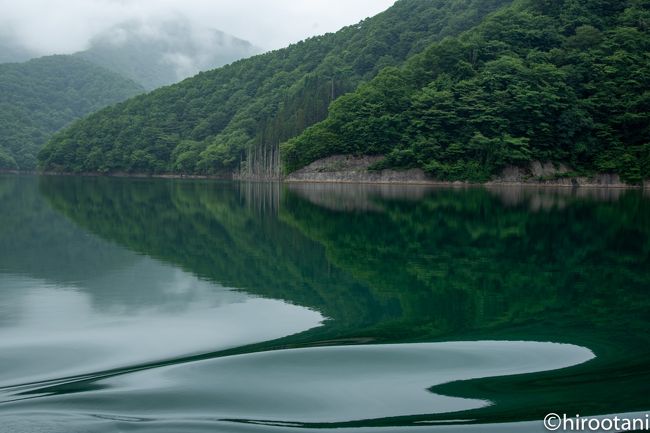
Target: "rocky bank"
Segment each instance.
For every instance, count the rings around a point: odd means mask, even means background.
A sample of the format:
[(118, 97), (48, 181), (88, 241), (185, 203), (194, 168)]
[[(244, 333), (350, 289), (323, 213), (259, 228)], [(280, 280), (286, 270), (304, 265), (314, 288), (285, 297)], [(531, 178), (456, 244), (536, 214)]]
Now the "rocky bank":
[[(378, 156), (360, 156), (336, 155), (318, 160), (301, 169), (286, 176), (284, 180), (288, 182), (325, 182), (348, 183), (386, 183), (409, 184), (449, 184), (462, 185), (466, 182), (446, 182), (433, 179), (420, 169), (368, 171), (369, 166), (380, 161), (384, 157)], [(486, 183), (487, 185), (510, 184), (525, 184), (563, 186), (572, 187), (576, 186), (621, 188), (634, 187), (623, 182), (617, 174), (600, 174), (588, 177), (574, 175), (566, 165), (535, 161), (527, 167), (506, 167), (499, 176)], [(650, 181), (646, 181), (643, 187), (650, 188)]]

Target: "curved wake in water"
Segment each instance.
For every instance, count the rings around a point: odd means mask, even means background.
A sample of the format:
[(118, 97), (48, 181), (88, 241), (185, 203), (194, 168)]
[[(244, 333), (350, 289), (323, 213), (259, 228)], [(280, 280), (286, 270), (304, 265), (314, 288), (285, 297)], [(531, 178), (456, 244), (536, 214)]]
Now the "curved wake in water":
[[(477, 341), (463, 342), (317, 347), (259, 352), (165, 365), (138, 370), (85, 376), (76, 379), (30, 387), (4, 388), (5, 401), (0, 410), (23, 414), (33, 420), (38, 413), (64, 411), (71, 416), (93, 415), (84, 422), (86, 429), (92, 430), (108, 420), (131, 424), (131, 429), (156, 422), (164, 432), (166, 424), (175, 422), (194, 423), (230, 422), (289, 427), (336, 427), (372, 425), (383, 419), (429, 414), (443, 415), (449, 423), (457, 422), (454, 413), (477, 409), (490, 405), (490, 401), (446, 396), (435, 392), (435, 387), (446, 383), (491, 377), (515, 375), (561, 369), (584, 363), (595, 357), (590, 350), (574, 345), (536, 342)], [(6, 397), (19, 389), (14, 401)]]

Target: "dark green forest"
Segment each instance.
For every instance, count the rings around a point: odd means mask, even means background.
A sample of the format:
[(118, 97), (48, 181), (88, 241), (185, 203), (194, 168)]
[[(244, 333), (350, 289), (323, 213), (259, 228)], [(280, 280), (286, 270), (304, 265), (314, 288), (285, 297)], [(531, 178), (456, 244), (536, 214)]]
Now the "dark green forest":
[(14, 169), (29, 170), (37, 168), (37, 153), (53, 133), (86, 114), (143, 92), (143, 88), (134, 82), (84, 60), (69, 56), (49, 56), (21, 63), (0, 64), (0, 169)]
[(163, 88), (96, 113), (55, 136), (39, 156), (43, 169), (77, 172), (169, 172), (215, 174), (240, 170), (244, 174), (272, 177), (279, 175), (279, 144), (299, 134), (307, 127), (326, 118), (330, 102), (374, 77), (384, 68), (402, 65), (409, 57), (421, 52), (432, 43), (450, 35), (457, 35), (481, 22), (484, 17), (510, 1), (506, 0), (401, 0), (385, 12), (335, 33), (311, 38), (286, 48), (250, 58), (194, 77), (176, 85)]
[(372, 81), (332, 104), (328, 118), (282, 146), (286, 170), (290, 172), (322, 157), (335, 154), (376, 154), (388, 156), (374, 168), (421, 168), (438, 179), (485, 181), (508, 165), (525, 166), (536, 160), (568, 163), (577, 173), (618, 173), (628, 183), (638, 183), (650, 175), (650, 2), (646, 0), (522, 0), (492, 15), (478, 26), (458, 37), (451, 37), (430, 46), (422, 54), (412, 57), (403, 68), (387, 67)]
[(77, 172), (122, 172), (220, 174), (238, 172), (242, 177), (275, 178), (300, 168), (320, 158), (336, 154), (383, 155), (387, 157), (373, 168), (421, 168), (434, 179), (486, 181), (508, 166), (526, 167), (535, 160), (567, 164), (571, 169), (567, 176), (617, 172), (625, 182), (638, 183), (650, 176), (650, 0), (491, 0), (401, 0), (386, 12), (330, 35), (315, 37), (284, 49), (247, 59), (101, 111), (56, 135), (39, 156), (45, 170)]

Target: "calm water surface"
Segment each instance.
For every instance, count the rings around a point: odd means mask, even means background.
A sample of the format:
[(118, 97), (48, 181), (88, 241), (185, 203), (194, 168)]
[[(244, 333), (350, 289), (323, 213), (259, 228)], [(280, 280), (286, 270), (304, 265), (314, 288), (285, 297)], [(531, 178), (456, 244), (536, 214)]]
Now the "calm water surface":
[(0, 431), (5, 432), (300, 432), (334, 430), (338, 432), (543, 432), (541, 420), (548, 412), (588, 415), (645, 414), (650, 408), (650, 197), (639, 191), (585, 189), (483, 188), (461, 189), (384, 186), (242, 184), (202, 181), (0, 176)]

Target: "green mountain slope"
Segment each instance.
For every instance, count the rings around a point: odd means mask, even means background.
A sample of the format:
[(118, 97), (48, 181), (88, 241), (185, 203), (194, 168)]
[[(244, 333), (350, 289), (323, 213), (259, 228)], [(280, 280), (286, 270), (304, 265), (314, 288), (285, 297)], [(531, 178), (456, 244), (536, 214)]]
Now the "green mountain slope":
[(74, 54), (80, 57), (118, 73), (139, 83), (149, 90), (180, 81), (201, 71), (219, 67), (239, 59), (257, 54), (260, 50), (248, 42), (216, 30), (194, 28), (187, 18), (179, 17), (153, 25), (148, 25), (140, 21), (129, 21), (115, 27), (95, 37), (87, 50)]
[(650, 2), (646, 0), (522, 0), (491, 16), (478, 26), (462, 35), (433, 44), (422, 54), (414, 57), (402, 68), (387, 68), (368, 84), (332, 104), (328, 118), (282, 146), (286, 170), (290, 172), (320, 158), (335, 154), (377, 154), (388, 156), (376, 168), (421, 168), (438, 179), (485, 181), (509, 165), (525, 166), (536, 160), (566, 163), (579, 173), (612, 172), (620, 174), (626, 182), (636, 183), (650, 176)]
[(52, 134), (76, 119), (106, 106), (126, 99), (144, 91), (139, 85), (108, 70), (71, 56), (49, 56), (22, 63), (0, 64), (0, 168), (9, 169), (36, 169), (36, 156), (43, 145)]
[(95, 171), (221, 173), (240, 169), (246, 175), (269, 177), (279, 175), (279, 144), (299, 134), (307, 127), (325, 118), (331, 101), (377, 75), (383, 67), (401, 65), (406, 59), (446, 36), (458, 34), (478, 24), (488, 14), (507, 4), (510, 0), (401, 0), (386, 12), (335, 33), (312, 38), (283, 49), (240, 61), (220, 69), (200, 74), (179, 84), (161, 89), (102, 111), (56, 135), (40, 155), (41, 166), (46, 169), (79, 172)]

